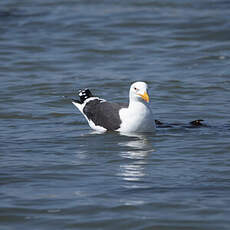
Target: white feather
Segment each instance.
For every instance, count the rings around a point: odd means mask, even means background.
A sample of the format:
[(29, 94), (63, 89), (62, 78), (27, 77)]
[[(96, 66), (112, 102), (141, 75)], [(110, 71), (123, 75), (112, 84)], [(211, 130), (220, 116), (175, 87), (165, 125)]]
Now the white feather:
[(150, 108), (146, 105), (140, 102), (135, 102), (131, 108), (125, 108), (120, 110), (120, 115), (122, 123), (118, 131), (123, 132), (154, 132), (155, 130), (155, 121), (153, 117), (153, 115)]

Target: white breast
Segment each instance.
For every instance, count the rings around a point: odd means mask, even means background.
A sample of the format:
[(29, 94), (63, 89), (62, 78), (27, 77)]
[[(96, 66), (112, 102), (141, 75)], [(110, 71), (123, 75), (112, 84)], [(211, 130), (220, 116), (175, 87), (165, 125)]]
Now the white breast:
[(138, 102), (136, 102), (127, 108), (121, 109), (119, 114), (122, 122), (120, 127), (117, 131), (124, 132), (154, 132), (155, 130), (155, 121), (152, 113), (151, 110), (148, 105)]

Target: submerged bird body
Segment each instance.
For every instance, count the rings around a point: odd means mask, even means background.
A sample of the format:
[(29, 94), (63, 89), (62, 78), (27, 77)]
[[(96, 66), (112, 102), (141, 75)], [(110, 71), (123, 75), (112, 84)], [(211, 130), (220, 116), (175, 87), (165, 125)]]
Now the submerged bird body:
[(79, 92), (80, 101), (73, 100), (73, 103), (80, 111), (85, 117), (88, 122), (90, 127), (95, 130), (104, 132), (105, 131), (133, 132), (155, 132), (155, 122), (149, 103), (149, 97), (147, 93), (147, 84), (143, 82), (136, 82), (131, 85), (129, 95), (129, 104), (115, 103), (110, 103), (103, 99), (96, 97), (94, 97), (88, 89)]

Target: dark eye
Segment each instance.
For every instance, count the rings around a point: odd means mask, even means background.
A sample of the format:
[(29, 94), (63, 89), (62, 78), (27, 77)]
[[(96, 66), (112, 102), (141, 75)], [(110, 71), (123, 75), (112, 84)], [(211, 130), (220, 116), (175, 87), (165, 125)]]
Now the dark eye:
[(137, 90), (136, 86), (135, 88), (134, 86), (134, 90)]

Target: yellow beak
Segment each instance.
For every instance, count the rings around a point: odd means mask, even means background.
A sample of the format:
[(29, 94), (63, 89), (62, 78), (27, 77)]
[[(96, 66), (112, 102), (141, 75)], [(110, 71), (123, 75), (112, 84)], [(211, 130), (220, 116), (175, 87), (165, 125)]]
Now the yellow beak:
[(142, 99), (146, 101), (147, 102), (149, 102), (149, 96), (146, 91), (145, 93), (144, 91), (144, 94), (137, 94), (139, 95), (143, 98)]

